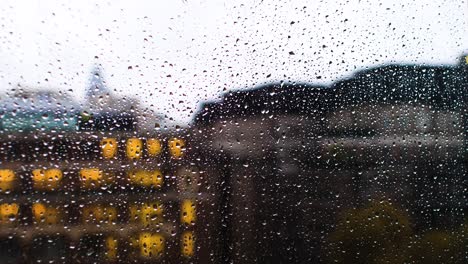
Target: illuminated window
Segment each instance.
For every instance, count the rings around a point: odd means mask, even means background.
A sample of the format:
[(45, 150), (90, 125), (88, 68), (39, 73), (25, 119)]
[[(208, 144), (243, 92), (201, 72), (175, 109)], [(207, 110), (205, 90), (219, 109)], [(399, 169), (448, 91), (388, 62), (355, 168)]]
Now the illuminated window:
[(151, 171), (141, 170), (133, 170), (128, 172), (128, 174), (130, 181), (133, 185), (137, 185), (145, 187), (152, 187), (159, 188), (162, 186), (163, 182), (163, 177), (162, 173), (158, 170)]
[(105, 255), (107, 259), (113, 260), (117, 259), (118, 253), (118, 241), (115, 237), (111, 236), (107, 236), (105, 240)]
[(85, 189), (90, 189), (97, 188), (110, 183), (113, 181), (113, 174), (110, 172), (104, 172), (97, 168), (85, 168), (80, 170), (80, 176), (81, 186)]
[(82, 212), (82, 219), (84, 224), (94, 223), (99, 224), (109, 224), (114, 223), (116, 222), (117, 214), (117, 210), (114, 206), (98, 205), (88, 205), (83, 207)]
[(144, 232), (139, 235), (139, 239), (138, 243), (140, 251), (140, 256), (144, 257), (145, 258), (156, 258), (160, 257), (164, 253), (165, 243), (165, 238), (161, 235), (152, 233)]
[(184, 140), (177, 138), (171, 138), (168, 143), (171, 156), (175, 158), (181, 158), (184, 154), (185, 148), (185, 144)]
[(101, 140), (101, 146), (102, 156), (106, 159), (110, 159), (115, 157), (117, 153), (118, 146), (117, 144), (117, 140), (114, 138), (105, 138)]
[(41, 203), (34, 203), (32, 206), (32, 211), (35, 223), (38, 224), (46, 224), (50, 225), (53, 224), (57, 224), (61, 219), (61, 214), (57, 207), (55, 207)]
[(84, 168), (86, 169), (81, 169), (80, 174), (80, 178), (82, 186), (86, 188), (92, 188), (100, 185), (103, 177), (102, 173), (103, 172), (96, 168)]
[(161, 225), (163, 220), (163, 205), (159, 202), (149, 202), (145, 203), (138, 205), (139, 204), (134, 204), (129, 207), (130, 213), (130, 217), (131, 221), (136, 221), (146, 226), (154, 226)]
[(0, 223), (3, 225), (9, 225), (15, 223), (18, 219), (19, 209), (19, 205), (15, 203), (2, 203), (4, 204), (0, 204)]
[(183, 232), (181, 240), (182, 250), (182, 255), (186, 257), (191, 257), (194, 255), (195, 247), (194, 235), (193, 231), (186, 231), (184, 232)]
[(195, 202), (192, 200), (184, 200), (181, 205), (181, 223), (188, 225), (191, 225), (195, 223), (196, 217), (196, 211)]
[(128, 158), (131, 159), (138, 159), (141, 157), (143, 145), (142, 140), (137, 138), (130, 138), (127, 140), (126, 149), (126, 153)]
[(53, 190), (58, 188), (63, 177), (62, 171), (58, 169), (50, 169), (44, 170), (40, 169), (36, 169), (32, 171), (33, 184), (35, 189), (44, 190)]
[(146, 142), (147, 148), (147, 152), (149, 156), (156, 156), (160, 154), (162, 150), (162, 146), (160, 140), (153, 138), (148, 138)]
[(157, 225), (161, 224), (162, 220), (163, 210), (163, 205), (157, 202), (152, 202), (154, 203), (145, 203), (141, 206), (140, 213), (140, 218), (143, 225), (147, 226), (156, 224)]
[(13, 170), (5, 169), (1, 169), (0, 172), (0, 192), (6, 192), (10, 191), (14, 189), (15, 180), (16, 180), (15, 174)]

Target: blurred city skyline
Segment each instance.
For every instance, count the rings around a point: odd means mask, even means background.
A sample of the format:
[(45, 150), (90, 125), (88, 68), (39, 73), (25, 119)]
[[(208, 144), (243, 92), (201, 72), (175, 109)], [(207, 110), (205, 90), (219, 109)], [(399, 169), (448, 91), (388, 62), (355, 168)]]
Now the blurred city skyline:
[(68, 91), (82, 103), (89, 83), (91, 71), (96, 63), (102, 65), (107, 86), (116, 94), (137, 97), (145, 105), (166, 116), (164, 122), (183, 124), (190, 122), (201, 101), (217, 99), (224, 91), (282, 80), (328, 84), (365, 67), (392, 63), (415, 64), (455, 64), (468, 45), (468, 6), (466, 1), (431, 1), (423, 2), (389, 1), (378, 5), (361, 1), (341, 1), (330, 3), (310, 3), (301, 0), (294, 3), (271, 4), (267, 1), (180, 1), (168, 2), (162, 1), (148, 1), (142, 4), (121, 1), (97, 3), (89, 1), (63, 3), (59, 1), (10, 1), (1, 8), (0, 57), (4, 62), (0, 69), (0, 94), (5, 93), (20, 84), (24, 87), (51, 89)]

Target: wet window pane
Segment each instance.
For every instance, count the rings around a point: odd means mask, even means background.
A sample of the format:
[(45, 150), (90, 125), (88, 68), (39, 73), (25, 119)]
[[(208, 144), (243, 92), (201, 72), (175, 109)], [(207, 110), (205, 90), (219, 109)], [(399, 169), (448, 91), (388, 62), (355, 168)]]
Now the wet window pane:
[(468, 219), (467, 212), (468, 166), (467, 146), (468, 66), (468, 3), (464, 1), (368, 1), (204, 0), (146, 1), (26, 2), (7, 0), (0, 8), (0, 174), (0, 263), (398, 263), (468, 263)]

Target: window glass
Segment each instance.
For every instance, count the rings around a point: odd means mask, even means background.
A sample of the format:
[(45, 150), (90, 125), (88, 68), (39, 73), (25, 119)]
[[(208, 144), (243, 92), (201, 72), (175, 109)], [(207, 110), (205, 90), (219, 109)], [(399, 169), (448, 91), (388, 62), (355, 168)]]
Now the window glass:
[(39, 1), (4, 0), (0, 6), (0, 233), (0, 263), (317, 263), (322, 264), (371, 263), (468, 263), (468, 134), (468, 0), (397, 0), (375, 1), (349, 0), (243, 0)]

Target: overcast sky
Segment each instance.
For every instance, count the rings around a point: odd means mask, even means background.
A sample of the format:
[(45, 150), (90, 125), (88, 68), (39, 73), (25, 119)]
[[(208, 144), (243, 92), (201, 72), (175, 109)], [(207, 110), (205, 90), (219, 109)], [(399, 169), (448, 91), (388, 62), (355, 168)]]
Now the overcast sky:
[(468, 5), (466, 1), (446, 0), (396, 0), (374, 1), (320, 1), (216, 0), (80, 1), (2, 0), (0, 22), (0, 92), (5, 92), (20, 83), (28, 87), (68, 90), (79, 100), (83, 100), (90, 70), (95, 63), (101, 63), (109, 87), (117, 93), (139, 98), (142, 102), (181, 124), (188, 123), (202, 100), (217, 98), (223, 91), (251, 86), (277, 80), (291, 80), (327, 83), (350, 75), (353, 71), (372, 65), (401, 62), (408, 63), (455, 64), (458, 56), (468, 48)]

